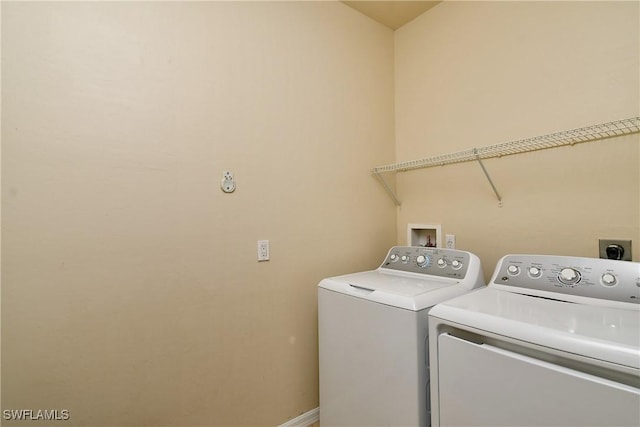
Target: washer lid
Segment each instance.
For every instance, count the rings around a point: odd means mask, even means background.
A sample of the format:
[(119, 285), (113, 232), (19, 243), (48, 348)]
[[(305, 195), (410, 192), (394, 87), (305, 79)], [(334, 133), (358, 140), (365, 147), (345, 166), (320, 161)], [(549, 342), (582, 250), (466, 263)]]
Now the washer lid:
[(459, 280), (449, 279), (418, 274), (395, 272), (391, 273), (378, 270), (374, 270), (323, 279), (318, 286), (325, 289), (376, 302), (397, 307), (415, 311), (431, 307), (440, 302), (469, 291), (461, 286), (455, 286), (460, 284)]
[(430, 311), (429, 316), (458, 324), (573, 354), (580, 355), (633, 368), (640, 369), (640, 316), (636, 310), (631, 310), (580, 304), (554, 300), (493, 289), (485, 288), (447, 301), (436, 306)]

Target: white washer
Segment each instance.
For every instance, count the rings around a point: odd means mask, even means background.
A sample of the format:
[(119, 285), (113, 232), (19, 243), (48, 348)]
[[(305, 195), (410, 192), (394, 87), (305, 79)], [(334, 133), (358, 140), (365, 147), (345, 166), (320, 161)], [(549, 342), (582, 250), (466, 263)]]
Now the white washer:
[(640, 426), (640, 263), (587, 258), (534, 255), (507, 255), (500, 260), (487, 288), (447, 301), (434, 307), (429, 313), (432, 402), (432, 426)]
[(428, 328), (427, 310), (437, 303), (484, 285), (479, 258), (468, 252), (453, 250), (418, 247), (392, 247), (380, 268), (374, 270), (324, 279), (318, 286), (320, 417), (322, 426), (429, 426)]

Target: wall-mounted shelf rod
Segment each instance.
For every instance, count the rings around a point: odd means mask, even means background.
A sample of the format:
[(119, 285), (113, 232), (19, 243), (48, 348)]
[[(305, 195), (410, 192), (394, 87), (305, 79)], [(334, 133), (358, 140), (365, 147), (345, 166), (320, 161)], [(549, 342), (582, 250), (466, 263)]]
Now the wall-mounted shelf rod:
[(410, 170), (470, 161), (478, 161), (498, 198), (501, 199), (481, 160), (491, 158), (564, 146), (632, 134), (640, 132), (640, 116), (605, 123), (519, 140), (513, 141), (441, 155), (376, 167), (372, 171), (382, 182), (396, 204), (400, 205), (399, 200), (391, 188), (380, 174), (389, 172), (402, 172)]

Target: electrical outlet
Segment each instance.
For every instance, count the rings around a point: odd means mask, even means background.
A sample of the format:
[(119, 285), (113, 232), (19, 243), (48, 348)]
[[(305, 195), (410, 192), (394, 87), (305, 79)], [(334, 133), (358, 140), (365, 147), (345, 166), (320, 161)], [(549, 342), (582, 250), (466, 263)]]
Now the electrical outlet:
[(257, 245), (257, 253), (258, 261), (269, 261), (270, 257), (269, 242), (269, 240), (258, 240)]
[(617, 259), (625, 261), (632, 261), (631, 240), (603, 239), (599, 239), (599, 257), (603, 259)]
[(456, 244), (455, 243), (455, 235), (451, 234), (447, 234), (446, 236), (445, 234), (446, 244), (446, 248), (449, 249), (455, 249)]

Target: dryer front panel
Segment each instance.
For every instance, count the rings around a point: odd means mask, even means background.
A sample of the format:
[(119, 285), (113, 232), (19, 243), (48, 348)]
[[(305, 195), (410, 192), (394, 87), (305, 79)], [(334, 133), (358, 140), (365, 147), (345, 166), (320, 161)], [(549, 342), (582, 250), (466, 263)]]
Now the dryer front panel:
[(476, 343), (443, 333), (437, 336), (437, 366), (438, 418), (434, 424), (441, 426), (621, 426), (640, 426), (640, 389), (604, 378), (484, 343)]

